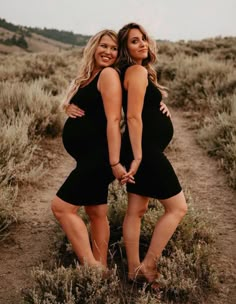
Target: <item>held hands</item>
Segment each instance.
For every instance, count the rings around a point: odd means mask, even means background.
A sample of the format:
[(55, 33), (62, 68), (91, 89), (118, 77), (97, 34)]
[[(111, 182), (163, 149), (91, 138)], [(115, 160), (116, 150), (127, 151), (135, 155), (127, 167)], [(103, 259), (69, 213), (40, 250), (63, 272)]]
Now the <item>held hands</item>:
[(134, 175), (135, 175), (138, 169), (141, 162), (142, 161), (138, 159), (134, 159), (131, 163), (129, 171), (124, 175), (123, 175), (121, 180), (121, 184), (123, 184), (127, 182), (131, 183), (135, 183)]
[(112, 168), (113, 174), (116, 178), (122, 185), (128, 182), (133, 183), (135, 183), (133, 175), (131, 173), (127, 173), (126, 169), (125, 168), (122, 164), (118, 163), (118, 164), (112, 166)]
[(85, 115), (85, 111), (80, 108), (74, 104), (70, 104), (66, 106), (65, 111), (68, 116), (72, 118), (74, 118), (81, 117)]
[(160, 103), (160, 111), (164, 114), (166, 114), (166, 116), (171, 118), (171, 115), (169, 110), (166, 104), (162, 101)]

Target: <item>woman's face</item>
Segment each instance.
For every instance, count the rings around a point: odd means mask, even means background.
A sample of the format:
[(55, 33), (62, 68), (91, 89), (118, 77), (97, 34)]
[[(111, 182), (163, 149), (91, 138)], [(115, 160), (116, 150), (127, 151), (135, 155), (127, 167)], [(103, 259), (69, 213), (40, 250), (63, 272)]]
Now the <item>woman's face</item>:
[(142, 61), (148, 57), (148, 43), (146, 39), (144, 34), (138, 29), (131, 29), (128, 35), (127, 46), (130, 57), (138, 64), (142, 64)]
[(96, 68), (102, 68), (110, 66), (116, 61), (118, 53), (118, 49), (117, 42), (113, 40), (110, 36), (106, 35), (104, 35), (101, 39), (95, 52), (95, 62)]

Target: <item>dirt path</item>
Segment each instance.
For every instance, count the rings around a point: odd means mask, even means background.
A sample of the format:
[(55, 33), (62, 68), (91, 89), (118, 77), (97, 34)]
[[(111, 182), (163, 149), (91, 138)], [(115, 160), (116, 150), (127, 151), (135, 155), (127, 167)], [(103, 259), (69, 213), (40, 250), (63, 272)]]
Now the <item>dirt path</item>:
[[(190, 190), (195, 202), (196, 208), (209, 211), (212, 217), (217, 217), (217, 222), (216, 227), (218, 238), (216, 242), (217, 256), (216, 261), (216, 265), (219, 269), (221, 274), (221, 287), (219, 295), (211, 297), (206, 304), (232, 304), (236, 303), (236, 277), (235, 273), (236, 265), (236, 212), (235, 208), (236, 200), (236, 191), (231, 190), (227, 185), (226, 179), (222, 171), (218, 169), (217, 162), (209, 158), (206, 154), (196, 143), (194, 137), (194, 132), (188, 129), (188, 120), (184, 119), (182, 113), (172, 111), (173, 120), (175, 128), (175, 141), (174, 145), (177, 149), (172, 149), (169, 153), (169, 158), (171, 159), (181, 181)], [(38, 188), (28, 187), (21, 193), (22, 199), (18, 201), (17, 211), (19, 218), (19, 222), (12, 231), (11, 236), (1, 245), (0, 252), (0, 304), (16, 304), (21, 303), (21, 289), (30, 285), (30, 272), (33, 266), (38, 265), (40, 261), (46, 261), (50, 259), (52, 241), (55, 234), (56, 224), (51, 213), (50, 206), (50, 202), (56, 191), (73, 166), (73, 162), (70, 158), (61, 148), (61, 144), (60, 139), (56, 139), (47, 145), (56, 156), (57, 161), (53, 165), (51, 169)]]
[(21, 304), (21, 289), (30, 286), (30, 273), (33, 267), (42, 262), (48, 261), (52, 252), (57, 225), (52, 215), (50, 208), (50, 203), (56, 191), (70, 171), (73, 165), (73, 161), (62, 149), (60, 137), (59, 139), (45, 143), (48, 152), (54, 159), (48, 172), (40, 183), (38, 187), (29, 186), (24, 188), (20, 194), (21, 199), (17, 202), (16, 210), (18, 217), (18, 222), (12, 230), (9, 238), (1, 245), (0, 252), (0, 304)]
[(217, 239), (216, 244), (217, 256), (215, 262), (216, 266), (219, 270), (221, 278), (220, 294), (209, 298), (207, 304), (236, 304), (236, 211), (236, 191), (230, 189), (227, 185), (226, 177), (215, 160), (207, 156), (205, 151), (198, 146), (196, 139), (195, 132), (189, 129), (189, 119), (185, 119), (183, 115), (180, 111), (173, 111), (173, 121), (175, 129), (175, 145), (178, 151), (172, 151), (168, 156), (173, 162), (175, 168), (184, 186), (189, 189), (195, 203), (194, 207), (209, 212), (209, 218), (210, 222), (214, 218)]

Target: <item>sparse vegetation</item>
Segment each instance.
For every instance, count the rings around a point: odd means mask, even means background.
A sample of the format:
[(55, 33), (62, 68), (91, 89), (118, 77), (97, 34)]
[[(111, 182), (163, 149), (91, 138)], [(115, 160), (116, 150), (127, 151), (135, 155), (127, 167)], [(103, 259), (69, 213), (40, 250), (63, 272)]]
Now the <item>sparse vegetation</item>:
[[(1, 191), (0, 214), (0, 237), (3, 238), (8, 229), (9, 225), (16, 220), (17, 216), (14, 212), (14, 205), (17, 195), (18, 186), (27, 183), (36, 183), (42, 177), (45, 170), (43, 161), (35, 159), (35, 153), (39, 148), (40, 141), (46, 137), (55, 137), (61, 132), (62, 124), (62, 114), (59, 110), (60, 101), (62, 91), (68, 83), (63, 75), (58, 76), (58, 71), (65, 66), (64, 58), (60, 55), (56, 56), (52, 56), (44, 54), (38, 55), (33, 54), (31, 55), (19, 57), (15, 56), (6, 56), (0, 69), (0, 104), (1, 126), (0, 137), (1, 141), (0, 154), (0, 165), (1, 169), (0, 178)], [(8, 68), (13, 59), (15, 65)], [(49, 82), (52, 86), (48, 87)]]
[(235, 151), (236, 125), (235, 121), (236, 113), (236, 101), (235, 97), (236, 91), (235, 52), (235, 46), (236, 38), (228, 37), (205, 40), (201, 42), (189, 42), (185, 44), (181, 53), (183, 43), (160, 46), (160, 53), (163, 53), (159, 76), (165, 83), (170, 90), (169, 104), (179, 108), (191, 115), (190, 126), (198, 131), (198, 142), (208, 151), (209, 155), (214, 156), (218, 159), (228, 175), (229, 179), (229, 184), (236, 190), (236, 162)]
[[(146, 284), (138, 288), (135, 285), (127, 287), (127, 272), (126, 257), (122, 237), (122, 233), (121, 229), (127, 201), (124, 189), (115, 182), (111, 185), (109, 200), (109, 220), (111, 228), (110, 253), (110, 265), (113, 267), (111, 273), (106, 279), (102, 279), (100, 272), (95, 272), (85, 266), (75, 270), (76, 264), (75, 262), (76, 258), (72, 250), (64, 237), (56, 255), (56, 265), (50, 269), (39, 267), (38, 270), (33, 272), (34, 285), (33, 289), (27, 290), (26, 299), (32, 299), (26, 303), (34, 304), (45, 301), (56, 300), (56, 303), (77, 303), (119, 303), (123, 304), (168, 303), (199, 303), (199, 300), (204, 298), (208, 291), (216, 288), (217, 282), (217, 276), (212, 264), (214, 237), (214, 233), (210, 222), (207, 219), (208, 214), (203, 215), (195, 210), (192, 206), (192, 200), (189, 193), (187, 193), (187, 199), (189, 206), (189, 211), (172, 238), (164, 252), (158, 266), (163, 276), (159, 279), (160, 288), (160, 292), (156, 293)], [(153, 200), (150, 204), (148, 211), (145, 215), (142, 223), (141, 244), (140, 250), (141, 256), (144, 256), (151, 238), (152, 232), (158, 217), (162, 214), (163, 210), (157, 200)], [(95, 291), (91, 295), (90, 301), (84, 299), (88, 291), (88, 283)], [(65, 298), (65, 293), (71, 297)], [(63, 291), (66, 286), (67, 292)], [(60, 278), (59, 274), (64, 274)]]
[(26, 292), (25, 303), (35, 304), (37, 303), (60, 304), (58, 303), (83, 304), (87, 303), (90, 304), (117, 304), (121, 303), (119, 293), (119, 281), (115, 269), (108, 277), (104, 279), (102, 270), (96, 269), (86, 266), (75, 269), (71, 267), (65, 268), (61, 266), (48, 271), (42, 267), (34, 270), (32, 274), (35, 281), (33, 289)]

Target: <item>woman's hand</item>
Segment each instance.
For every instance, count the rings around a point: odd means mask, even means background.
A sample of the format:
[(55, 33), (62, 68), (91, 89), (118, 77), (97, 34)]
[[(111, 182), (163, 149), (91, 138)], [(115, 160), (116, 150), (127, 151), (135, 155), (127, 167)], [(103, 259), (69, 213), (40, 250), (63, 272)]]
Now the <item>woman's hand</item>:
[(164, 114), (166, 114), (166, 116), (171, 118), (171, 115), (169, 110), (166, 104), (162, 101), (160, 103), (160, 111)]
[(72, 118), (74, 118), (81, 117), (85, 115), (85, 111), (80, 108), (74, 104), (70, 104), (66, 107), (65, 111), (68, 116)]
[(118, 164), (112, 167), (113, 174), (116, 178), (122, 185), (126, 183), (127, 182), (134, 183), (134, 179), (132, 175), (127, 173), (126, 169), (125, 168), (122, 164), (118, 163)]
[(141, 160), (134, 159), (131, 163), (129, 171), (123, 176), (121, 180), (121, 184), (127, 183), (127, 182), (131, 183), (135, 183), (135, 179), (134, 176), (136, 173), (138, 169), (141, 162)]

